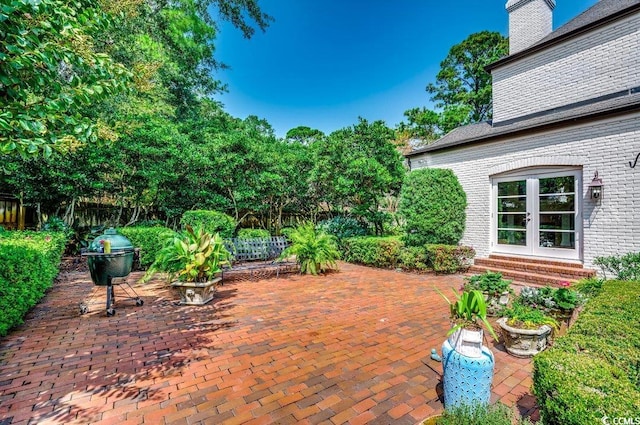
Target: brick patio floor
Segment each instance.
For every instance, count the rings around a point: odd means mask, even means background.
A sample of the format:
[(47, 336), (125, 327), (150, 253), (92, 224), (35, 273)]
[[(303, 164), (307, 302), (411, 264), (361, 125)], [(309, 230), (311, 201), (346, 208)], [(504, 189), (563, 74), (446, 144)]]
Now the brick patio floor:
[[(175, 306), (176, 295), (157, 281), (136, 288), (146, 304), (138, 308), (129, 299), (116, 302), (117, 315), (106, 318), (103, 304), (91, 305), (89, 314), (79, 315), (78, 304), (97, 288), (99, 299), (104, 301), (104, 289), (92, 286), (88, 273), (65, 273), (27, 319), (25, 324), (0, 341), (0, 425), (17, 424), (321, 424), (413, 424), (444, 409), (438, 395), (441, 364), (430, 359), (431, 348), (440, 348), (448, 328), (447, 306), (433, 288), (457, 287), (463, 282), (460, 276), (421, 275), (368, 268), (342, 263), (340, 272), (318, 277), (291, 275), (257, 281), (231, 281), (220, 287), (217, 298), (205, 307)], [(523, 414), (532, 413), (535, 402), (529, 391), (531, 361), (509, 357), (500, 346), (490, 344), (496, 357), (492, 401), (500, 400)]]

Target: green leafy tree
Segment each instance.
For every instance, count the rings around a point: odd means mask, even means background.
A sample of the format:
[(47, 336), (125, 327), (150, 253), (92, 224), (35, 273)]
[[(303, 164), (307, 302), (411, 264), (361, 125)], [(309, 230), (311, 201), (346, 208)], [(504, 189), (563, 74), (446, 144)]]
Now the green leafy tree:
[(334, 132), (325, 139), (315, 142), (312, 146), (314, 165), (311, 175), (313, 189), (320, 200), (328, 204), (331, 209), (341, 213), (348, 210), (354, 215), (362, 218), (374, 226), (376, 233), (383, 234), (383, 224), (388, 217), (381, 209), (385, 195), (398, 194), (405, 172), (400, 156), (393, 143), (395, 133), (381, 121), (369, 122), (361, 117), (357, 125)]
[(484, 70), (486, 66), (504, 56), (508, 53), (508, 39), (496, 32), (483, 31), (471, 35), (460, 43), (453, 46), (444, 60), (440, 63), (440, 70), (436, 77), (436, 82), (428, 84), (426, 89), (431, 95), (431, 100), (436, 102), (436, 106), (442, 110), (440, 121), (438, 125), (445, 133), (460, 125), (488, 120), (492, 118), (492, 94), (491, 75)]
[(427, 244), (439, 244), (456, 245), (462, 237), (465, 228), (466, 212), (466, 195), (456, 176), (451, 170), (445, 169), (426, 168), (413, 171), (407, 175), (400, 196), (398, 214), (405, 219), (405, 233), (404, 240), (407, 246), (423, 246)]
[(300, 126), (289, 130), (286, 135), (286, 140), (292, 142), (296, 142), (308, 145), (316, 141), (321, 139), (325, 136), (322, 131), (305, 126)]
[(25, 156), (41, 152), (48, 157), (54, 149), (69, 150), (83, 143), (95, 141), (101, 129), (108, 133), (106, 125), (87, 113), (89, 106), (108, 96), (113, 96), (126, 89), (130, 75), (128, 71), (105, 52), (95, 41), (96, 35), (109, 33), (113, 26), (112, 17), (105, 13), (96, 2), (85, 0), (70, 2), (59, 0), (42, 0), (37, 2), (25, 0), (11, 0), (3, 2), (0, 12), (0, 32), (2, 39), (0, 47), (0, 152), (5, 154), (17, 152)]

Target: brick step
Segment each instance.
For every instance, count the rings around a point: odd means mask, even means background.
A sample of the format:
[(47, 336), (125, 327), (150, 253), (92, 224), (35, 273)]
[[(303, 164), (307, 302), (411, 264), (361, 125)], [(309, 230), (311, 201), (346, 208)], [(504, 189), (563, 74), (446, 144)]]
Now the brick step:
[(494, 272), (500, 272), (505, 279), (513, 280), (515, 284), (531, 284), (539, 286), (545, 286), (547, 285), (557, 287), (561, 286), (560, 282), (568, 281), (571, 283), (578, 279), (565, 278), (567, 277), (551, 276), (546, 274), (542, 274), (503, 268), (487, 267), (479, 265), (473, 265), (469, 270), (470, 273), (479, 274), (489, 271)]
[(594, 276), (596, 274), (595, 270), (585, 269), (581, 267), (575, 267), (573, 263), (571, 266), (557, 262), (533, 262), (513, 259), (493, 258), (491, 257), (487, 259), (479, 258), (475, 260), (474, 265), (483, 267), (487, 269), (503, 269), (538, 274), (546, 275), (554, 277), (562, 278), (566, 280), (577, 280), (583, 278)]
[(569, 268), (577, 268), (582, 269), (583, 265), (577, 262), (561, 261), (538, 258), (521, 257), (505, 255), (501, 254), (490, 254), (488, 259), (493, 259), (500, 260), (516, 262), (521, 263), (542, 264), (558, 266)]

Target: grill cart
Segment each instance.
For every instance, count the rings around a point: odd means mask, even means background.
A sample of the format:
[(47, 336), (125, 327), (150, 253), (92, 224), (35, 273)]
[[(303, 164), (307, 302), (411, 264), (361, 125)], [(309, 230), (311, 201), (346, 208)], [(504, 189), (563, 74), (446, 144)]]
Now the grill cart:
[[(134, 257), (134, 248), (131, 242), (125, 237), (117, 233), (115, 229), (109, 228), (103, 235), (99, 236), (90, 244), (88, 252), (81, 254), (87, 257), (88, 266), (93, 283), (99, 287), (106, 287), (106, 316), (112, 316), (116, 313), (113, 307), (115, 300), (114, 286), (119, 286), (124, 290), (126, 297), (135, 301), (136, 306), (143, 306), (143, 301), (125, 279), (113, 280), (117, 278), (125, 278), (131, 273)], [(80, 314), (88, 313), (88, 305), (84, 301), (80, 306)]]

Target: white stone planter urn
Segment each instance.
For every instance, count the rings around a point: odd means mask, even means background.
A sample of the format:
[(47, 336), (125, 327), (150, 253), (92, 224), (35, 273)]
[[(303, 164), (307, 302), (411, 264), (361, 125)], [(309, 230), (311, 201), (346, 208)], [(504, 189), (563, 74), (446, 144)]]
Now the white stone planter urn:
[(209, 281), (203, 282), (182, 282), (178, 281), (172, 283), (172, 287), (176, 288), (180, 295), (180, 305), (204, 305), (214, 298), (217, 286), (221, 279), (220, 276)]
[(508, 353), (516, 357), (520, 357), (525, 358), (532, 357), (546, 349), (548, 345), (551, 336), (552, 328), (547, 325), (543, 325), (536, 329), (523, 329), (511, 327), (506, 323), (508, 318), (502, 318), (497, 320), (498, 325), (500, 326), (502, 335), (504, 340), (505, 347)]
[(498, 295), (491, 295), (487, 292), (483, 292), (484, 297), (487, 305), (487, 316), (494, 317), (498, 315), (508, 304), (510, 299), (510, 291), (505, 291)]
[(471, 329), (461, 328), (458, 329), (448, 337), (449, 343), (454, 350), (465, 356), (473, 358), (478, 358), (482, 356), (483, 329)]

